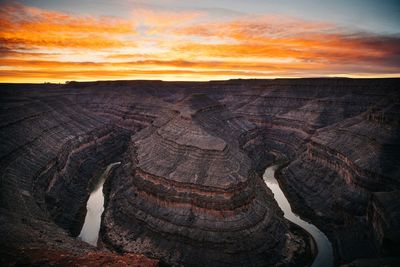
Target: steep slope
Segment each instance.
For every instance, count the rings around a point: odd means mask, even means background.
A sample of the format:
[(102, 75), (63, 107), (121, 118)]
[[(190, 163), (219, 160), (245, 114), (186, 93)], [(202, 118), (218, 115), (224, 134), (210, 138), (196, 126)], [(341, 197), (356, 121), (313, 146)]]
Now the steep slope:
[[(1, 97), (0, 142), (0, 164), (1, 168), (0, 199), (1, 221), (0, 225), (1, 239), (0, 246), (2, 265), (29, 264), (51, 265), (63, 260), (58, 256), (65, 252), (71, 262), (86, 257), (90, 252), (92, 256), (100, 255), (98, 250), (71, 237), (78, 235), (86, 212), (85, 207), (92, 183), (101, 172), (103, 167), (119, 158), (126, 148), (130, 133), (126, 130), (114, 127), (109, 121), (94, 116), (66, 98), (45, 93), (14, 91), (7, 91)], [(144, 257), (127, 258), (127, 262), (146, 261)], [(115, 255), (105, 253), (104, 258), (117, 259)], [(157, 262), (147, 261), (148, 266), (154, 266)], [(45, 260), (48, 256), (49, 262)]]

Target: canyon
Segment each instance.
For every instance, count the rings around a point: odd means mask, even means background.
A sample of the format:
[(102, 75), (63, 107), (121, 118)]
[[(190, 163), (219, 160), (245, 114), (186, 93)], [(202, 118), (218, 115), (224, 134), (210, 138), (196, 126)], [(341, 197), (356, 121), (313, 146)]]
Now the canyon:
[[(286, 219), (263, 179), (264, 170), (271, 165), (278, 165), (275, 175), (294, 212), (304, 220), (317, 226), (328, 238), (332, 245), (335, 266), (398, 266), (400, 262), (400, 79), (303, 78), (305, 79), (237, 80), (202, 82), (125, 81), (71, 82), (64, 84), (0, 84), (0, 91), (0, 251), (1, 265), (79, 266), (83, 265), (146, 266), (310, 266), (317, 252), (309, 234)], [(104, 184), (104, 210), (101, 220), (98, 246), (92, 246), (78, 239), (85, 220), (87, 200), (107, 167), (114, 162), (121, 162), (110, 170)]]

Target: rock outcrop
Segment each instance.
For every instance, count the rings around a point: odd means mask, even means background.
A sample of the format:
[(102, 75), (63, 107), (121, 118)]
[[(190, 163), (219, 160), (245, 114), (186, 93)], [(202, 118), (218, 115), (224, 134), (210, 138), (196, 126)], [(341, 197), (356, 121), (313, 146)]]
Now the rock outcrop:
[(370, 201), (368, 212), (368, 221), (372, 224), (374, 231), (373, 231), (377, 245), (381, 250), (382, 255), (389, 256), (396, 256), (400, 250), (400, 205), (399, 201), (400, 197), (400, 190), (374, 193)]

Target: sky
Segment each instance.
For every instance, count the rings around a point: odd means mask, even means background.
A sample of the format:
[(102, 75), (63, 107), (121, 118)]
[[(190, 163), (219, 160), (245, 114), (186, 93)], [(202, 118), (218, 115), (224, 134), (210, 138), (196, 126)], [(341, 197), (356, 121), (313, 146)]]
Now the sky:
[(152, 79), (171, 80), (217, 80), (237, 78), (329, 77), (400, 77), (400, 1), (350, 0), (302, 0), (263, 0), (204, 0), (200, 1), (166, 0), (58, 0), (36, 0), (0, 1), (0, 82), (63, 82), (67, 81)]

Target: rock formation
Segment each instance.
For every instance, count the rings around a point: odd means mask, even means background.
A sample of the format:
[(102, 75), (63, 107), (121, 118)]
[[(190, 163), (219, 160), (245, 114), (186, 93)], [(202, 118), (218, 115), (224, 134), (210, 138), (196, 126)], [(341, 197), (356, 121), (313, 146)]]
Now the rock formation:
[[(279, 180), (295, 211), (314, 223), (326, 233), (334, 245), (336, 263), (364, 264), (367, 258), (381, 258), (378, 262), (397, 262), (398, 244), (400, 172), (400, 99), (398, 79), (280, 79), (274, 80), (237, 80), (202, 83), (147, 81), (131, 81), (72, 83), (65, 85), (22, 85), (2, 84), (0, 90), (0, 212), (0, 246), (2, 265), (16, 264), (14, 256), (22, 253), (27, 256), (19, 264), (36, 261), (41, 251), (66, 254), (71, 262), (77, 262), (91, 253), (106, 253), (108, 257), (121, 257), (105, 250), (129, 254), (126, 259), (144, 261), (151, 265), (157, 263), (132, 253), (145, 255), (173, 265), (252, 265), (256, 266), (300, 264), (298, 260), (304, 248), (292, 249), (305, 241), (293, 232), (260, 177), (265, 167), (273, 162), (286, 162), (279, 174)], [(105, 183), (106, 205), (101, 232), (104, 248), (94, 248), (74, 238), (79, 232), (86, 214), (85, 205), (92, 187), (99, 175), (110, 162), (122, 161)]]
[(372, 225), (374, 230), (373, 234), (377, 243), (378, 248), (380, 248), (382, 254), (396, 255), (400, 249), (400, 219), (399, 221), (400, 213), (399, 203), (400, 195), (400, 190), (374, 193), (370, 202), (368, 210), (368, 220)]
[[(66, 259), (78, 266), (90, 252), (93, 258), (102, 255), (100, 251), (74, 238), (79, 233), (86, 211), (86, 203), (92, 182), (98, 177), (105, 165), (110, 163), (121, 157), (130, 136), (126, 130), (113, 127), (108, 121), (94, 116), (78, 105), (61, 96), (51, 95), (52, 87), (49, 94), (40, 92), (42, 88), (24, 91), (24, 87), (14, 89), (7, 87), (2, 88), (1, 97), (0, 163), (1, 169), (0, 193), (1, 213), (0, 231), (2, 236), (0, 246), (2, 266), (27, 264), (50, 265), (65, 264)], [(142, 256), (127, 256), (127, 262), (143, 261), (147, 266), (156, 266), (156, 261), (148, 261)], [(120, 259), (115, 254), (103, 254), (112, 261)], [(62, 253), (66, 258), (59, 257)]]
[(238, 140), (241, 135), (255, 126), (233, 115), (222, 105), (204, 95), (194, 95), (176, 104), (173, 114), (159, 119), (153, 125), (134, 136), (129, 147), (129, 151), (124, 161), (125, 165), (112, 182), (109, 201), (104, 219), (104, 236), (110, 244), (124, 251), (149, 254), (173, 265), (182, 264), (186, 266), (241, 266), (250, 265), (254, 266), (273, 265), (279, 261), (286, 241), (287, 227), (283, 221), (280, 212), (259, 176), (252, 172), (250, 159), (241, 151)]

